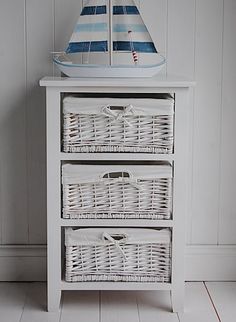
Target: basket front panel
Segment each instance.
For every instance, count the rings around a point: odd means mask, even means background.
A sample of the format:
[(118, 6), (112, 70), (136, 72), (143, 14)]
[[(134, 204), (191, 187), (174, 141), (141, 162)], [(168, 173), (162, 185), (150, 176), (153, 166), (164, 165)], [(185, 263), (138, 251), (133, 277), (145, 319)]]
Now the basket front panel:
[(169, 244), (153, 244), (121, 245), (123, 251), (123, 255), (120, 251), (114, 244), (108, 245), (92, 246), (74, 246), (66, 247), (66, 281), (72, 281), (93, 280), (96, 276), (98, 281), (99, 280), (147, 281), (155, 281), (170, 282), (171, 253)]
[(65, 184), (63, 187), (63, 212), (65, 216), (78, 216), (81, 214), (104, 214), (106, 213), (108, 217), (112, 215), (121, 213), (132, 214), (138, 213), (149, 214), (155, 214), (169, 219), (172, 206), (172, 179), (168, 178), (157, 178), (159, 179), (147, 180), (139, 180), (134, 184), (130, 183), (110, 182), (108, 178), (106, 182), (71, 184)]
[(173, 145), (173, 115), (140, 116), (130, 115), (121, 120), (114, 120), (106, 116), (94, 114), (88, 115), (68, 113), (64, 115), (64, 135), (63, 139), (65, 152), (82, 152), (85, 147), (92, 152), (99, 151), (99, 146), (101, 149), (101, 153), (106, 146), (106, 151), (109, 151), (109, 146), (111, 151), (115, 151), (114, 147), (120, 148), (120, 152), (123, 147), (125, 152), (136, 152), (131, 150), (136, 147), (138, 153), (138, 148), (146, 150), (151, 149), (150, 151), (162, 151), (162, 153), (171, 153)]

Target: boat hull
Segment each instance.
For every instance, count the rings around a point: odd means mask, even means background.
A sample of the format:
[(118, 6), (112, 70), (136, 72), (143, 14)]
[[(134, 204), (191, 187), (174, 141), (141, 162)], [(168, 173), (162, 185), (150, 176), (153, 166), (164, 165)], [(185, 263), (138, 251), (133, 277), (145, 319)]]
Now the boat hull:
[(164, 61), (158, 65), (134, 66), (131, 67), (127, 66), (120, 66), (98, 65), (72, 64), (70, 63), (62, 62), (58, 59), (54, 58), (54, 62), (59, 69), (64, 74), (69, 77), (73, 77), (74, 78), (79, 77), (110, 78), (108, 77), (115, 78), (146, 78), (151, 77), (155, 75), (160, 72), (164, 65)]

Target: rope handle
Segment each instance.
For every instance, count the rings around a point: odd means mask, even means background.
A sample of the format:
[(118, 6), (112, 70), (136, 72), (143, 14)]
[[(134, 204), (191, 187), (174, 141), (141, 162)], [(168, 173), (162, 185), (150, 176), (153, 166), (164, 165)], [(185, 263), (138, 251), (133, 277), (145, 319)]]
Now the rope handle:
[(109, 172), (102, 175), (102, 178), (117, 178), (122, 177), (131, 178), (132, 176), (129, 172), (125, 171), (118, 171), (114, 172)]
[[(104, 183), (104, 184), (117, 183), (128, 183), (130, 184), (137, 189), (141, 189), (141, 187), (136, 179), (133, 178), (132, 174), (127, 171), (121, 171), (119, 172), (109, 172), (102, 175), (101, 174), (100, 181)], [(125, 174), (125, 176), (122, 175)]]
[[(87, 181), (82, 183), (89, 184), (96, 184), (100, 183), (104, 185), (108, 185), (114, 183), (121, 183), (125, 184), (127, 183), (139, 190), (142, 190), (142, 186), (140, 184), (137, 179), (133, 178), (132, 174), (128, 172), (124, 172), (127, 173), (128, 173), (129, 176), (125, 177), (120, 176), (117, 174), (123, 173), (121, 171), (119, 172), (113, 172), (109, 173), (109, 172), (102, 174), (99, 176), (98, 180), (91, 181), (87, 182)], [(115, 177), (109, 177), (110, 174), (114, 174), (113, 173), (118, 175)]]
[(127, 239), (127, 235), (125, 234), (112, 234), (112, 235), (107, 232), (104, 232), (102, 236), (102, 238), (104, 241), (107, 240), (114, 244), (116, 248), (117, 248), (124, 258), (126, 261), (126, 256), (123, 249), (121, 247), (119, 243), (121, 242), (124, 243)]
[(106, 105), (102, 107), (101, 112), (104, 115), (112, 119), (112, 123), (114, 121), (124, 121), (124, 123), (131, 127), (132, 127), (131, 123), (126, 119), (126, 116), (133, 115), (135, 114), (134, 108), (132, 104), (128, 104), (127, 106), (116, 106)]

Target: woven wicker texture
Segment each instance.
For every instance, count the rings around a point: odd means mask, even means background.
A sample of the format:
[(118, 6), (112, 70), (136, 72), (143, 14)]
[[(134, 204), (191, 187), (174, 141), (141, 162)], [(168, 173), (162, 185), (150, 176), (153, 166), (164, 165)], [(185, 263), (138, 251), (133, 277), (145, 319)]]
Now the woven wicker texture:
[[(87, 104), (87, 101), (78, 99), (78, 107), (76, 110), (76, 102), (74, 98), (71, 104), (65, 101), (64, 116), (63, 147), (64, 152), (137, 152), (160, 153), (173, 153), (173, 112), (170, 114), (170, 108), (163, 113), (163, 109), (155, 114), (154, 101), (156, 102), (156, 111), (158, 108), (158, 103), (166, 105), (166, 100), (147, 100), (142, 103), (147, 105), (142, 106), (141, 112), (130, 104), (126, 106), (122, 109), (117, 111), (111, 110), (110, 106), (102, 106), (88, 113), (81, 104)], [(150, 116), (150, 110), (145, 116), (145, 108), (148, 109), (148, 104), (152, 105), (153, 110)], [(70, 105), (74, 105), (72, 109), (68, 108), (66, 104)], [(117, 103), (126, 104), (121, 99)], [(135, 100), (136, 104), (140, 104), (138, 100)], [(99, 99), (97, 104), (99, 107)]]
[(120, 251), (115, 244), (97, 245), (66, 246), (66, 271), (65, 278), (67, 282), (88, 281), (111, 281), (134, 282), (170, 282), (171, 262), (171, 253), (170, 244), (161, 244), (157, 241), (156, 243), (148, 244), (141, 243), (143, 244), (130, 245), (119, 243)]
[(122, 182), (122, 180), (115, 180), (111, 178), (107, 178), (102, 181), (93, 183), (69, 184), (63, 184), (63, 218), (95, 218), (99, 219), (112, 218), (116, 219), (120, 218), (129, 219), (135, 218), (146, 219), (170, 219), (172, 206), (172, 178), (159, 178), (155, 179), (138, 180), (134, 183), (128, 178)]

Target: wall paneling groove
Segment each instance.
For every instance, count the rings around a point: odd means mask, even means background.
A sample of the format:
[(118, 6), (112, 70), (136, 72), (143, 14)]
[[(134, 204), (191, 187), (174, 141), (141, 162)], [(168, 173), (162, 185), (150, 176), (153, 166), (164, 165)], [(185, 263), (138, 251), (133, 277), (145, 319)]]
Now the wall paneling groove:
[[(236, 134), (236, 112), (234, 96), (236, 85), (236, 40), (235, 36), (236, 24), (236, 0), (136, 0), (141, 12), (159, 51), (167, 57), (167, 64), (161, 73), (179, 74), (196, 80), (197, 84), (190, 96), (192, 128), (191, 146), (189, 148), (190, 164), (188, 169), (189, 177), (189, 215), (187, 219), (187, 233), (188, 255), (195, 260), (201, 250), (203, 258), (211, 249), (214, 254), (219, 246), (220, 254), (225, 250), (228, 257), (236, 254), (223, 247), (230, 244), (233, 248), (236, 243), (235, 225), (236, 221), (235, 197), (236, 193), (236, 146), (234, 142)], [(46, 245), (45, 130), (45, 91), (38, 86), (39, 79), (45, 75), (60, 74), (53, 65), (50, 52), (64, 49), (78, 17), (83, 1), (73, 0), (2, 0), (0, 7), (0, 51), (1, 63), (0, 88), (0, 245), (13, 245), (13, 249), (19, 244), (33, 247), (29, 252), (39, 252), (33, 245)], [(25, 253), (12, 253), (8, 258), (19, 257), (26, 258)], [(45, 257), (36, 255), (35, 264)], [(199, 279), (200, 274), (192, 275)], [(202, 250), (208, 247), (207, 253)]]

